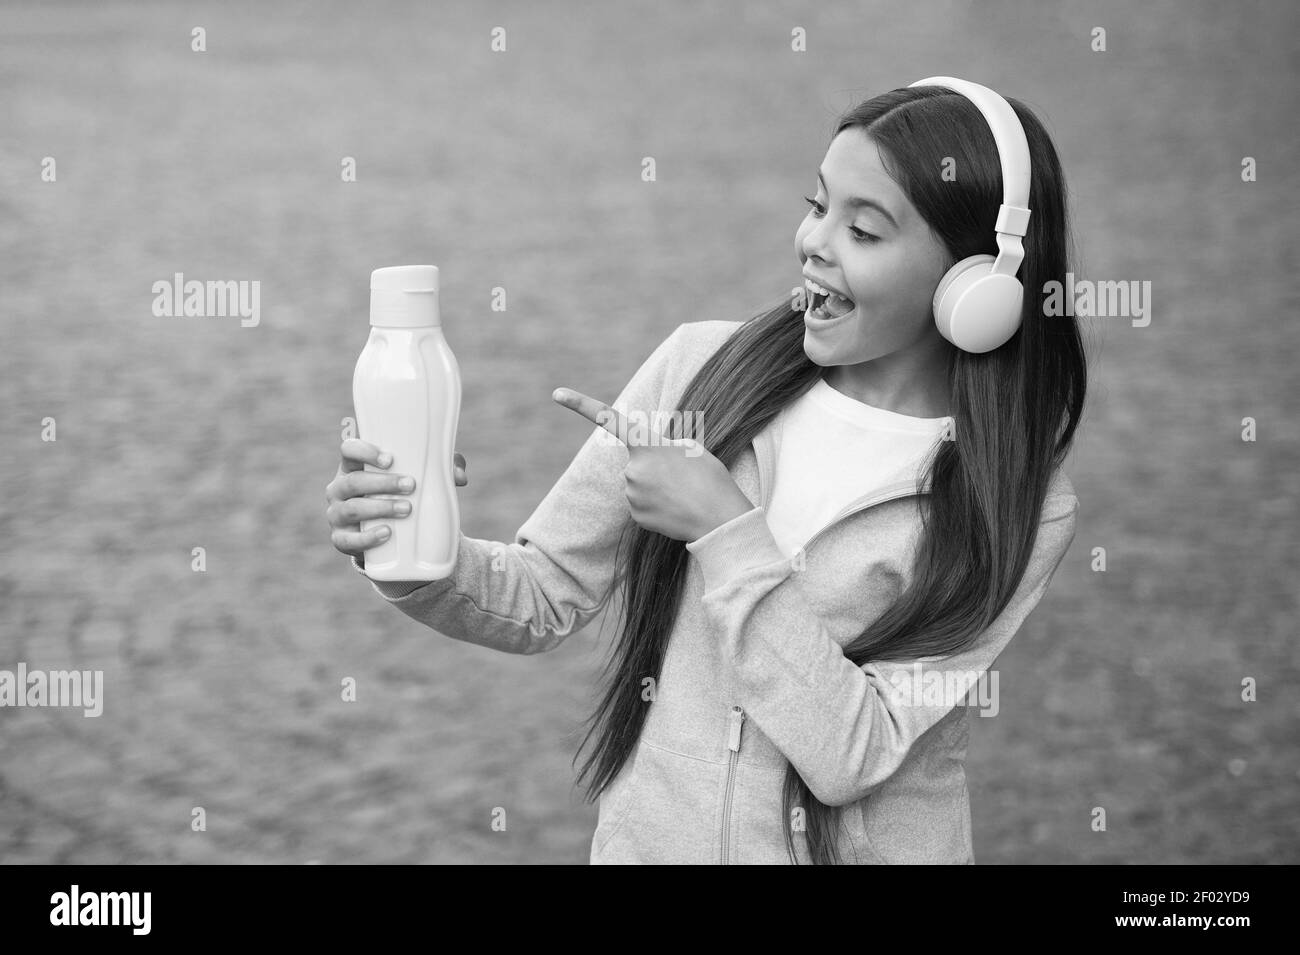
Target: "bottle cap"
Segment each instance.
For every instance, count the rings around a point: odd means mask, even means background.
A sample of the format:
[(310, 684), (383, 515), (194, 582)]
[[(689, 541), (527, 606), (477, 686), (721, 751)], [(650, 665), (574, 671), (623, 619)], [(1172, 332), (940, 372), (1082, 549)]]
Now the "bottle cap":
[(431, 265), (410, 265), (379, 268), (371, 272), (370, 325), (375, 326), (398, 327), (417, 327), (440, 326), (439, 289), (439, 269)]

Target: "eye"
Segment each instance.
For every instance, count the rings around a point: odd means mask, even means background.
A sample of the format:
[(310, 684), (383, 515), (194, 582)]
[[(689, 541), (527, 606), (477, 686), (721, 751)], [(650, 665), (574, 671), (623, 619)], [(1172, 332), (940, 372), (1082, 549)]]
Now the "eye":
[[(856, 241), (866, 244), (873, 243), (879, 241), (879, 237), (873, 234), (864, 231), (855, 227), (850, 227), (850, 231)], [(805, 196), (804, 199), (812, 208), (812, 215), (816, 218), (821, 218), (825, 215), (825, 211), (820, 204), (812, 197)]]

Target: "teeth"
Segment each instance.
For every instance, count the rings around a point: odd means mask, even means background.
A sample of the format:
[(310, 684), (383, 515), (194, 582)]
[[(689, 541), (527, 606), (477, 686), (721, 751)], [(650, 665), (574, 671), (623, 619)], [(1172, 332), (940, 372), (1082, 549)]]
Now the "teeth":
[[(824, 296), (838, 295), (839, 294), (819, 285), (811, 280), (805, 279), (805, 287)], [(847, 301), (850, 301), (845, 296), (838, 296)]]
[(851, 304), (851, 300), (844, 297), (823, 287), (809, 279), (805, 278), (804, 286), (810, 293), (814, 293), (824, 297), (826, 301), (822, 303), (823, 307), (820, 311), (825, 312), (825, 306), (830, 300), (835, 299)]
[[(809, 279), (805, 278), (804, 285), (809, 294), (809, 302), (806, 308), (806, 313), (822, 320), (830, 320), (842, 317), (850, 312), (855, 306), (852, 300), (823, 287)], [(813, 300), (818, 296), (822, 297), (820, 303), (814, 307)], [(838, 314), (832, 314), (832, 305)]]

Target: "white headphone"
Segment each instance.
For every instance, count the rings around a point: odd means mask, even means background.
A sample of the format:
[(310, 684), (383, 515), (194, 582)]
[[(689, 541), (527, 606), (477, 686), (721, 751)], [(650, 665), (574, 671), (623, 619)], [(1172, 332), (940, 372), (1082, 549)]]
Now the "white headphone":
[(1016, 276), (1025, 255), (1022, 240), (1029, 222), (1030, 162), (1028, 144), (1022, 127), (1011, 105), (993, 90), (975, 83), (950, 77), (937, 76), (911, 83), (909, 87), (939, 86), (965, 96), (980, 110), (992, 131), (999, 154), (1003, 186), (1003, 198), (995, 224), (998, 255), (977, 254), (958, 261), (942, 278), (933, 296), (933, 311), (936, 325), (943, 337), (961, 350), (972, 353), (984, 353), (1003, 345), (1017, 331), (1022, 318), (1023, 286)]

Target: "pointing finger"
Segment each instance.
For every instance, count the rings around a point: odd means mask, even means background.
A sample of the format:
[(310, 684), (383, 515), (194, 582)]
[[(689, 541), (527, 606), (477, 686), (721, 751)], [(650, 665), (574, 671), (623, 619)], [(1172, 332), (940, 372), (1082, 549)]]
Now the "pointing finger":
[(626, 446), (628, 445), (629, 426), (626, 418), (620, 412), (603, 402), (569, 389), (559, 388), (553, 392), (552, 398), (558, 403), (576, 412), (615, 437)]

